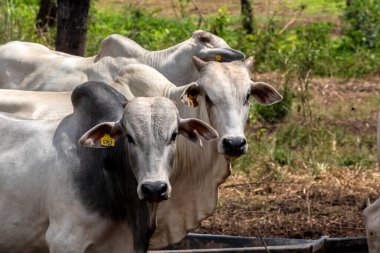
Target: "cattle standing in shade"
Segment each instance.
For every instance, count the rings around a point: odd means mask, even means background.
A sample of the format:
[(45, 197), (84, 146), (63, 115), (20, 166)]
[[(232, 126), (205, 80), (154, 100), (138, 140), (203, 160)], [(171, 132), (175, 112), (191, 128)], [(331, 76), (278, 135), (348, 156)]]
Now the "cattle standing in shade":
[(197, 79), (198, 74), (192, 62), (191, 56), (197, 56), (205, 60), (212, 60), (227, 61), (240, 60), (244, 58), (244, 54), (236, 50), (231, 49), (227, 43), (221, 38), (205, 31), (195, 31), (190, 39), (170, 48), (159, 51), (149, 51), (144, 49), (135, 42), (120, 35), (111, 35), (104, 40), (99, 55), (86, 58), (53, 51), (46, 47), (39, 44), (15, 41), (0, 46), (0, 61), (3, 66), (0, 70), (0, 88), (7, 89), (56, 91), (71, 91), (78, 85), (87, 81), (99, 81), (111, 83), (121, 68), (125, 65), (138, 62), (154, 67), (174, 83), (183, 85)]
[(197, 119), (180, 119), (174, 103), (165, 98), (136, 98), (127, 103), (124, 97), (107, 84), (93, 82), (80, 85), (73, 93), (72, 98), (74, 113), (61, 120), (41, 121), (21, 119), (8, 114), (0, 114), (0, 130), (3, 135), (0, 145), (0, 189), (2, 200), (0, 204), (0, 252), (47, 252), (47, 248), (51, 252), (143, 252), (147, 250), (149, 238), (155, 227), (155, 216), (156, 202), (169, 198), (172, 191), (169, 179), (174, 156), (177, 133), (194, 142), (201, 143), (200, 136), (208, 140), (216, 138), (217, 134), (211, 127)]

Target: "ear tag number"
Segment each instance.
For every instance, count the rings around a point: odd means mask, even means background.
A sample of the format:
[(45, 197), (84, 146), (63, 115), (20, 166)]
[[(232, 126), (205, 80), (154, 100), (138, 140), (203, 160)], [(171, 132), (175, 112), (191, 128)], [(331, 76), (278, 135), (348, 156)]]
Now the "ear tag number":
[(216, 55), (215, 58), (216, 61), (220, 61), (222, 59), (221, 55)]
[(115, 146), (115, 141), (109, 134), (105, 133), (103, 137), (101, 137), (100, 142), (101, 146), (107, 147), (111, 147)]

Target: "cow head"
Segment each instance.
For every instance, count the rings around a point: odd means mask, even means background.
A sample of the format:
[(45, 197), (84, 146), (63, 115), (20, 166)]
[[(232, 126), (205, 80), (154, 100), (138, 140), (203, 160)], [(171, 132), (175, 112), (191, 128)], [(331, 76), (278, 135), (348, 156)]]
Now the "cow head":
[(191, 141), (202, 145), (201, 137), (207, 140), (212, 140), (217, 138), (217, 132), (207, 124), (197, 119), (182, 119), (178, 116), (178, 112), (174, 103), (169, 99), (162, 97), (157, 97), (149, 98), (139, 97), (132, 100), (125, 104), (123, 115), (121, 119), (117, 122), (104, 122), (97, 125), (84, 134), (79, 140), (79, 144), (83, 146), (95, 148), (113, 148), (117, 139), (123, 139), (128, 151), (126, 155), (132, 168), (134, 174), (138, 182), (138, 187), (137, 192), (140, 199), (152, 202), (159, 202), (169, 198), (171, 193), (171, 186), (169, 182), (170, 174), (172, 169), (176, 144), (176, 137), (180, 134)]
[(211, 61), (228, 62), (238, 60), (243, 60), (245, 56), (243, 53), (237, 50), (231, 49), (229, 45), (221, 38), (211, 33), (201, 30), (197, 30), (193, 32), (191, 39), (191, 44), (194, 49), (194, 55), (205, 61)]
[(206, 110), (210, 123), (217, 131), (219, 135), (217, 148), (219, 153), (223, 154), (228, 157), (238, 157), (247, 152), (248, 145), (243, 130), (249, 111), (249, 100), (251, 96), (258, 102), (263, 105), (270, 105), (282, 100), (281, 96), (271, 85), (261, 82), (252, 82), (249, 69), (252, 67), (253, 60), (250, 58), (243, 62), (238, 61), (226, 63), (211, 62), (207, 63), (195, 57), (193, 57), (194, 63), (201, 74), (197, 82), (182, 87), (182, 91), (181, 100), (190, 106), (195, 107), (199, 105)]

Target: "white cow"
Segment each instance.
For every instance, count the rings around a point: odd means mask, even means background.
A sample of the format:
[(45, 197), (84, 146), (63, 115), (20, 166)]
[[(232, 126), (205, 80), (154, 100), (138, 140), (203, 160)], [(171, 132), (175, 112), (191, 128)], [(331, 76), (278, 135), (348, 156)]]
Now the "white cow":
[[(192, 83), (185, 86), (177, 87), (169, 81), (157, 71), (145, 65), (137, 64), (126, 66), (119, 74), (112, 86), (118, 90), (127, 98), (132, 98), (133, 94), (137, 96), (163, 96), (168, 97), (176, 101), (181, 117), (194, 117), (210, 123), (219, 133), (218, 142), (206, 143), (203, 149), (187, 144), (179, 138), (177, 145), (178, 151), (175, 161), (175, 171), (179, 171), (172, 176), (176, 183), (172, 184), (173, 190), (172, 199), (161, 205), (158, 210), (158, 227), (151, 241), (151, 248), (160, 248), (179, 241), (184, 237), (187, 231), (198, 226), (201, 221), (213, 213), (216, 207), (217, 199), (217, 188), (230, 175), (230, 167), (229, 158), (238, 157), (246, 152), (248, 146), (242, 130), (248, 116), (249, 106), (249, 99), (251, 95), (260, 103), (267, 105), (280, 101), (282, 97), (268, 84), (251, 81), (249, 69), (253, 63), (251, 57), (243, 63), (239, 62), (223, 63), (213, 62), (207, 63), (195, 58), (194, 61), (200, 72), (200, 76), (196, 83)], [(192, 108), (188, 105), (196, 107)]]
[(133, 41), (120, 35), (111, 35), (103, 41), (99, 55), (85, 58), (54, 51), (40, 44), (16, 41), (0, 46), (0, 88), (7, 89), (56, 91), (71, 91), (76, 86), (84, 82), (92, 80), (111, 83), (121, 68), (125, 65), (138, 62), (146, 64), (155, 68), (176, 84), (181, 85), (197, 80), (198, 74), (193, 64), (191, 57), (196, 56), (206, 60), (229, 61), (243, 59), (245, 54), (230, 48), (228, 44), (221, 38), (205, 31), (195, 31), (191, 38), (177, 45), (161, 51), (147, 51)]
[[(380, 253), (380, 198), (366, 208), (363, 213), (364, 218), (367, 237), (368, 247), (370, 253)], [(378, 167), (380, 170), (380, 112), (378, 116), (377, 129), (377, 155)]]
[(177, 135), (181, 135), (196, 143), (201, 143), (200, 136), (208, 140), (216, 139), (217, 133), (210, 126), (197, 119), (181, 119), (174, 104), (166, 98), (137, 98), (127, 102), (124, 97), (104, 83), (85, 83), (74, 90), (72, 97), (75, 112), (62, 120), (48, 121), (21, 119), (9, 114), (0, 114), (0, 130), (2, 134), (0, 145), (0, 252), (14, 253), (53, 252), (97, 253), (146, 252), (150, 237), (155, 227), (155, 213), (157, 203), (170, 197), (173, 192), (168, 179), (172, 170)]

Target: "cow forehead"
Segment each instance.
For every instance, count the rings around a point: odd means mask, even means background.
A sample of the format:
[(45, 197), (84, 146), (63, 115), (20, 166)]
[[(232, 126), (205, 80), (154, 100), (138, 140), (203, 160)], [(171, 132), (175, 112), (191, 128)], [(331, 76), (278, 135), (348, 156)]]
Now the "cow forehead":
[(211, 44), (215, 47), (222, 47), (229, 48), (229, 46), (225, 41), (225, 40), (218, 36), (206, 31), (201, 30), (198, 30), (194, 31), (192, 36), (198, 38), (205, 37), (209, 38)]
[(203, 74), (201, 76), (199, 84), (204, 91), (207, 95), (212, 96), (231, 96), (242, 97), (238, 94), (244, 96), (250, 88), (251, 82), (252, 84), (251, 75), (247, 67), (241, 62), (228, 62), (224, 63), (214, 62), (209, 62), (205, 67)]
[(127, 130), (132, 131), (135, 135), (148, 137), (152, 137), (155, 139), (161, 139), (166, 137), (173, 128), (177, 127), (178, 123), (178, 112), (174, 103), (169, 99), (162, 97), (138, 97), (130, 101), (129, 101), (124, 110), (123, 119), (123, 124)]

